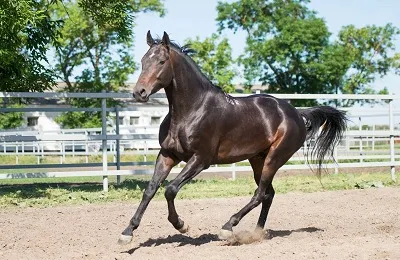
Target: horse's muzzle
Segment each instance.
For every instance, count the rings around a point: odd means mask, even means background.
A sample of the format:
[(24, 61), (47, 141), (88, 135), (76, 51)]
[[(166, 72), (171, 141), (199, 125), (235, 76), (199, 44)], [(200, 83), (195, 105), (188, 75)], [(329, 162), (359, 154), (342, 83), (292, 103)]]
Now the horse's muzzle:
[(136, 91), (133, 92), (133, 96), (137, 102), (147, 102), (149, 99), (149, 95), (145, 89), (140, 89), (142, 90)]

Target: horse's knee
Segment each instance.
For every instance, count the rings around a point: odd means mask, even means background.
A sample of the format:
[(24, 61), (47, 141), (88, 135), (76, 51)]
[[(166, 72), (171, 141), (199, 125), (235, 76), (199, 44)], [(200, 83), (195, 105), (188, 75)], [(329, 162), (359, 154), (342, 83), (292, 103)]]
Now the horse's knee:
[(272, 201), (275, 195), (275, 191), (273, 187), (271, 186), (267, 191), (265, 195), (265, 200), (269, 200)]
[(144, 192), (142, 198), (142, 200), (151, 200), (153, 196), (154, 192), (147, 188)]
[(177, 194), (178, 190), (176, 186), (172, 184), (169, 184), (166, 188), (165, 193), (165, 197), (168, 201), (173, 200), (174, 200)]
[(275, 190), (273, 188), (269, 194), (268, 194), (271, 200), (274, 198), (275, 194)]
[(257, 204), (257, 205), (270, 197), (270, 195), (264, 191), (263, 191), (258, 188), (255, 191), (255, 192), (252, 198), (251, 197), (251, 202)]

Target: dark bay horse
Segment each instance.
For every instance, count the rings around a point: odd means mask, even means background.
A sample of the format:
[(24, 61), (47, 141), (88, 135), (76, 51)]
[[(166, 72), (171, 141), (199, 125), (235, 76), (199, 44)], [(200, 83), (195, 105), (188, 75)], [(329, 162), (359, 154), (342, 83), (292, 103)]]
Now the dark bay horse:
[(346, 118), (344, 113), (328, 106), (322, 106), (301, 110), (297, 110), (287, 102), (269, 95), (260, 94), (239, 98), (230, 96), (214, 85), (203, 75), (186, 50), (171, 42), (165, 31), (162, 40), (154, 40), (148, 31), (147, 42), (150, 47), (142, 59), (142, 71), (133, 92), (135, 99), (140, 102), (149, 101), (149, 96), (164, 87), (169, 104), (169, 112), (159, 128), (159, 140), (161, 147), (156, 163), (154, 174), (145, 191), (138, 207), (128, 226), (122, 233), (119, 242), (125, 244), (131, 241), (133, 231), (138, 228), (142, 217), (150, 201), (173, 167), (183, 160), (187, 163), (179, 175), (166, 186), (165, 195), (168, 207), (168, 219), (174, 227), (182, 233), (188, 232), (188, 225), (179, 217), (174, 204), (174, 199), (181, 188), (203, 170), (214, 164), (228, 164), (248, 159), (254, 172), (254, 178), (258, 187), (249, 203), (233, 216), (223, 225), (219, 235), (222, 240), (232, 236), (232, 229), (249, 212), (261, 203), (262, 207), (256, 230), (262, 231), (275, 193), (272, 184), (273, 178), (278, 169), (286, 163), (294, 153), (300, 149), (307, 138), (316, 137), (316, 146), (311, 153), (311, 159), (318, 164), (320, 172), (324, 156), (332, 154), (332, 150), (339, 141), (346, 126)]

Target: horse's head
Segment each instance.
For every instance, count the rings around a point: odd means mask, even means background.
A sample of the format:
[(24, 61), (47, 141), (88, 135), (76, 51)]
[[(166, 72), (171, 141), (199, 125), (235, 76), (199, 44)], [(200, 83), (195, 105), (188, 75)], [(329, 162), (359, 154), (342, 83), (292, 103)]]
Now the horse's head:
[(173, 71), (171, 63), (170, 54), (170, 41), (168, 36), (165, 31), (161, 42), (154, 40), (151, 35), (149, 30), (147, 36), (147, 44), (151, 47), (143, 57), (141, 61), (142, 65), (142, 71), (135, 86), (133, 90), (133, 94), (136, 100), (140, 102), (147, 102), (151, 94), (155, 93), (161, 89), (168, 86), (171, 82), (173, 78)]

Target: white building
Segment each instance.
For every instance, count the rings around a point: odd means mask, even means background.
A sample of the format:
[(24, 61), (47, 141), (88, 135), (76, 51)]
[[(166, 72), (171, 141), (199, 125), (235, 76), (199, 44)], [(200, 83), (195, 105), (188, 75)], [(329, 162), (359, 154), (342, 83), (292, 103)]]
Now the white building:
[[(168, 105), (166, 99), (151, 99), (147, 104), (140, 104), (133, 102), (124, 102), (122, 111), (119, 112), (119, 116), (120, 126), (127, 127), (140, 126), (138, 127), (153, 126), (159, 126), (162, 121), (168, 113)], [(61, 131), (61, 126), (54, 120), (63, 112), (41, 112), (33, 111), (24, 113), (24, 124), (17, 130), (34, 130), (42, 132), (54, 132)], [(54, 99), (48, 99), (41, 98), (33, 100), (29, 107), (47, 108), (62, 107), (71, 107), (63, 102), (65, 101)], [(115, 125), (115, 113), (111, 112), (108, 115), (108, 125)], [(259, 90), (263, 91), (267, 87), (257, 85), (252, 88), (253, 93)], [(128, 83), (125, 90), (130, 92), (133, 89), (134, 83)], [(243, 86), (237, 85), (237, 92), (243, 92)], [(57, 88), (62, 89), (64, 83), (59, 83)]]

